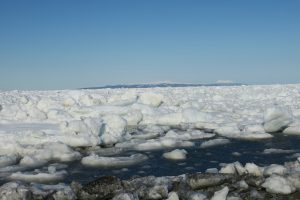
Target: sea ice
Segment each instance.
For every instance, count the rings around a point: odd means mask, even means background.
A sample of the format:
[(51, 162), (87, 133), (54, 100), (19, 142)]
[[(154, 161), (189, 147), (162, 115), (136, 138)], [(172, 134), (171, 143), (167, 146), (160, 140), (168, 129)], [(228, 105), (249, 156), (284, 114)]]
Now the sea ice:
[(212, 200), (226, 200), (227, 195), (229, 191), (229, 189), (227, 186), (222, 189), (218, 191), (216, 191), (211, 199)]
[(103, 157), (93, 154), (92, 155), (82, 158), (81, 163), (86, 166), (95, 167), (123, 167), (133, 165), (146, 161), (148, 158), (148, 157), (142, 154), (136, 154), (126, 157)]
[(292, 193), (296, 191), (296, 189), (292, 184), (290, 181), (285, 178), (281, 176), (275, 175), (270, 176), (272, 177), (267, 178), (263, 184), (262, 183), (262, 187), (266, 188), (267, 192), (278, 194), (283, 194), (287, 195)]
[(104, 117), (103, 116), (104, 125), (102, 133), (100, 136), (101, 143), (107, 145), (114, 144), (123, 140), (126, 135), (126, 131), (127, 121), (121, 117), (117, 115), (108, 115)]
[(218, 139), (214, 139), (203, 142), (200, 146), (200, 148), (206, 148), (216, 146), (229, 144), (230, 142), (230, 140), (221, 138), (216, 138)]
[(64, 179), (67, 174), (67, 172), (63, 170), (64, 171), (60, 171), (52, 173), (46, 173), (42, 172), (38, 173), (23, 173), (19, 172), (11, 174), (9, 178), (13, 180), (18, 180), (27, 182), (46, 183), (51, 183), (61, 181)]
[(289, 150), (279, 149), (271, 148), (269, 149), (265, 149), (263, 152), (263, 154), (279, 154), (284, 153), (282, 154), (287, 153), (292, 153), (295, 151), (293, 150)]
[(247, 172), (248, 173), (255, 176), (261, 176), (263, 175), (263, 171), (260, 167), (253, 163), (246, 163), (245, 168)]
[(18, 156), (14, 155), (5, 155), (1, 156), (0, 154), (0, 168), (3, 167), (4, 167), (16, 164), (18, 159)]
[(163, 156), (164, 158), (172, 160), (182, 160), (186, 159), (186, 156), (188, 152), (186, 150), (182, 149), (176, 149), (170, 152), (164, 153)]
[(287, 172), (287, 168), (281, 165), (276, 164), (272, 164), (272, 165), (265, 167), (263, 172), (264, 176), (271, 176), (272, 174), (283, 175)]
[(287, 126), (293, 122), (292, 116), (289, 111), (285, 108), (275, 107), (271, 108), (269, 108), (265, 111), (264, 118), (264, 127), (265, 131), (270, 133), (277, 132), (284, 130)]

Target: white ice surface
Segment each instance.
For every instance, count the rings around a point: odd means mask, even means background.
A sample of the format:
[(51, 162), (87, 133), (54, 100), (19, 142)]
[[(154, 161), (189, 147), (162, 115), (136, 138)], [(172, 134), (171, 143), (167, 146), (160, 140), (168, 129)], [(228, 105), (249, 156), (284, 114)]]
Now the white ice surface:
[(18, 172), (11, 174), (9, 178), (12, 180), (18, 180), (28, 182), (45, 183), (49, 183), (58, 182), (63, 180), (67, 174), (67, 172), (65, 171), (57, 171), (59, 172), (50, 173), (46, 173), (42, 172), (38, 173), (24, 173)]
[(267, 192), (279, 194), (283, 194), (287, 195), (292, 193), (296, 191), (296, 189), (291, 182), (287, 179), (281, 176), (275, 175), (270, 176), (272, 177), (267, 178), (263, 184), (262, 183), (262, 187), (266, 188)]
[[(12, 171), (22, 168), (26, 165), (34, 165), (29, 162), (46, 163), (53, 160), (62, 162), (80, 159), (80, 154), (74, 149), (78, 147), (113, 146), (126, 146), (136, 150), (149, 150), (191, 146), (195, 144), (189, 140), (210, 138), (217, 134), (227, 138), (256, 139), (263, 139), (273, 137), (270, 133), (283, 131), (287, 134), (298, 134), (300, 111), (299, 103), (300, 95), (300, 85), (293, 85), (238, 86), (228, 87), (195, 87), (173, 88), (106, 89), (94, 90), (34, 91), (0, 91), (0, 156), (17, 155), (22, 163), (16, 165), (15, 161), (8, 158), (1, 157), (0, 162), (3, 171)], [(127, 131), (130, 126), (136, 126), (143, 127), (138, 134), (131, 134)]]
[(81, 163), (86, 166), (97, 167), (121, 167), (128, 166), (136, 164), (143, 162), (149, 158), (145, 155), (141, 154), (134, 154), (130, 156), (126, 157), (102, 157), (94, 154), (83, 158), (82, 157)]
[(269, 149), (265, 149), (263, 152), (263, 154), (278, 154), (291, 153), (296, 152), (294, 150), (290, 150), (280, 149), (271, 148)]
[(212, 200), (226, 200), (227, 195), (229, 191), (229, 189), (227, 186), (222, 189), (218, 191), (216, 191), (211, 199)]
[(187, 154), (188, 154), (186, 150), (182, 149), (176, 149), (170, 152), (167, 152), (163, 154), (163, 157), (167, 159), (174, 160), (182, 160), (186, 159)]
[(226, 139), (219, 138), (217, 139), (213, 139), (203, 142), (200, 146), (200, 148), (206, 148), (216, 146), (229, 144), (230, 142), (230, 140)]
[(271, 107), (273, 108), (269, 108), (265, 111), (264, 118), (264, 127), (265, 131), (270, 133), (275, 132), (281, 131), (293, 122), (292, 116), (290, 112), (287, 108), (277, 107)]

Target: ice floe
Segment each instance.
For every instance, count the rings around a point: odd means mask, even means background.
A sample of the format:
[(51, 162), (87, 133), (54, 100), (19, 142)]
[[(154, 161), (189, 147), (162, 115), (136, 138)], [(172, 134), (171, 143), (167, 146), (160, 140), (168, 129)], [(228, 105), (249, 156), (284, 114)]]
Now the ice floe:
[(81, 163), (86, 166), (97, 167), (121, 167), (128, 166), (140, 163), (145, 161), (149, 158), (145, 155), (141, 154), (134, 154), (130, 156), (125, 157), (103, 157), (93, 154), (92, 155), (82, 158)]
[(230, 140), (226, 139), (218, 138), (219, 139), (214, 139), (203, 142), (200, 146), (200, 148), (205, 148), (221, 145), (225, 145), (230, 143)]
[[(82, 156), (92, 152), (96, 153), (81, 159), (94, 163), (105, 161), (104, 156), (115, 156), (116, 152), (105, 152), (100, 148), (120, 148), (122, 152), (127, 150), (142, 151), (193, 147), (199, 140), (212, 139), (199, 144), (203, 148), (218, 144), (224, 144), (233, 139), (243, 139), (252, 140), (269, 139), (278, 133), (298, 135), (299, 131), (300, 109), (298, 101), (300, 97), (300, 85), (252, 85), (254, 86), (211, 87), (157, 88), (107, 89), (93, 90), (39, 91), (0, 91), (0, 172), (13, 173), (55, 162), (68, 162), (80, 160)], [(248, 163), (244, 168), (248, 174), (262, 175), (263, 170), (254, 164)], [(289, 150), (267, 149), (262, 153), (295, 153)], [(238, 173), (237, 164), (222, 171)], [(107, 157), (106, 162), (110, 163), (109, 159), (118, 159), (114, 157)], [(279, 173), (278, 168), (272, 169)], [(136, 156), (130, 159), (135, 161)]]
[(288, 127), (287, 126), (293, 122), (292, 116), (288, 109), (284, 108), (276, 107), (271, 107), (273, 108), (269, 108), (265, 111), (264, 118), (264, 127), (265, 131), (270, 133), (274, 132), (278, 132), (283, 130)]
[(266, 188), (267, 191), (271, 193), (282, 194), (290, 194), (296, 191), (296, 189), (292, 184), (290, 181), (285, 178), (281, 176), (275, 175), (270, 176), (272, 177), (267, 178), (263, 184), (262, 183), (262, 187)]
[(163, 157), (167, 159), (174, 160), (182, 160), (186, 159), (186, 157), (188, 153), (186, 150), (182, 149), (176, 149), (170, 152), (167, 152), (163, 154)]
[(52, 172), (48, 173), (43, 172), (33, 173), (27, 173), (29, 172), (23, 173), (20, 172), (12, 173), (9, 178), (12, 180), (18, 180), (28, 182), (45, 183), (49, 183), (58, 182), (63, 180), (67, 174), (67, 172), (63, 170), (63, 171)]

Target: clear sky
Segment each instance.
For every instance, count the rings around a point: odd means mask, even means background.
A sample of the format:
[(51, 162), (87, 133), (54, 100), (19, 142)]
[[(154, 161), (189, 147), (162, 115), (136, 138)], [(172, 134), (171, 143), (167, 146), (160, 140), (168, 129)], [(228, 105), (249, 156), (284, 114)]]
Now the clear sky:
[(255, 84), (284, 83), (300, 83), (300, 0), (202, 0), (94, 0), (0, 0), (0, 89), (58, 89), (77, 88), (113, 84), (146, 83), (166, 81), (193, 83), (213, 83), (219, 80), (232, 80), (236, 82)]

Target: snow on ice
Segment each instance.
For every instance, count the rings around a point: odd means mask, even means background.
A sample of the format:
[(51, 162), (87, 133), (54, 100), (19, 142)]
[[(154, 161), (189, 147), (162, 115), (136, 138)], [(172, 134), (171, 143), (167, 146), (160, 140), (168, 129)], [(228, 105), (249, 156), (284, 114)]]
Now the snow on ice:
[[(25, 174), (17, 172), (35, 166), (46, 165), (50, 162), (68, 162), (79, 160), (85, 165), (100, 166), (126, 165), (136, 163), (137, 159), (146, 158), (140, 154), (124, 157), (105, 157), (97, 155), (97, 151), (89, 150), (89, 155), (83, 155), (79, 152), (78, 147), (95, 149), (112, 147), (142, 151), (161, 149), (190, 147), (195, 145), (194, 140), (212, 139), (207, 142), (203, 142), (201, 147), (209, 147), (215, 145), (229, 143), (232, 138), (255, 140), (271, 138), (276, 131), (282, 134), (299, 134), (300, 104), (300, 85), (270, 85), (268, 86), (240, 86), (208, 87), (156, 88), (80, 90), (50, 91), (0, 91), (0, 172), (11, 173), (7, 175), (14, 178), (37, 179), (49, 176), (44, 174)], [(244, 168), (250, 173), (259, 175), (265, 172), (253, 164), (249, 163)], [(232, 172), (236, 171), (237, 167), (228, 167), (222, 171)], [(280, 174), (280, 169), (272, 168), (264, 173), (268, 174), (273, 170)], [(283, 181), (275, 179), (280, 185)], [(178, 157), (184, 158), (183, 153)], [(266, 182), (266, 187), (270, 188)]]

